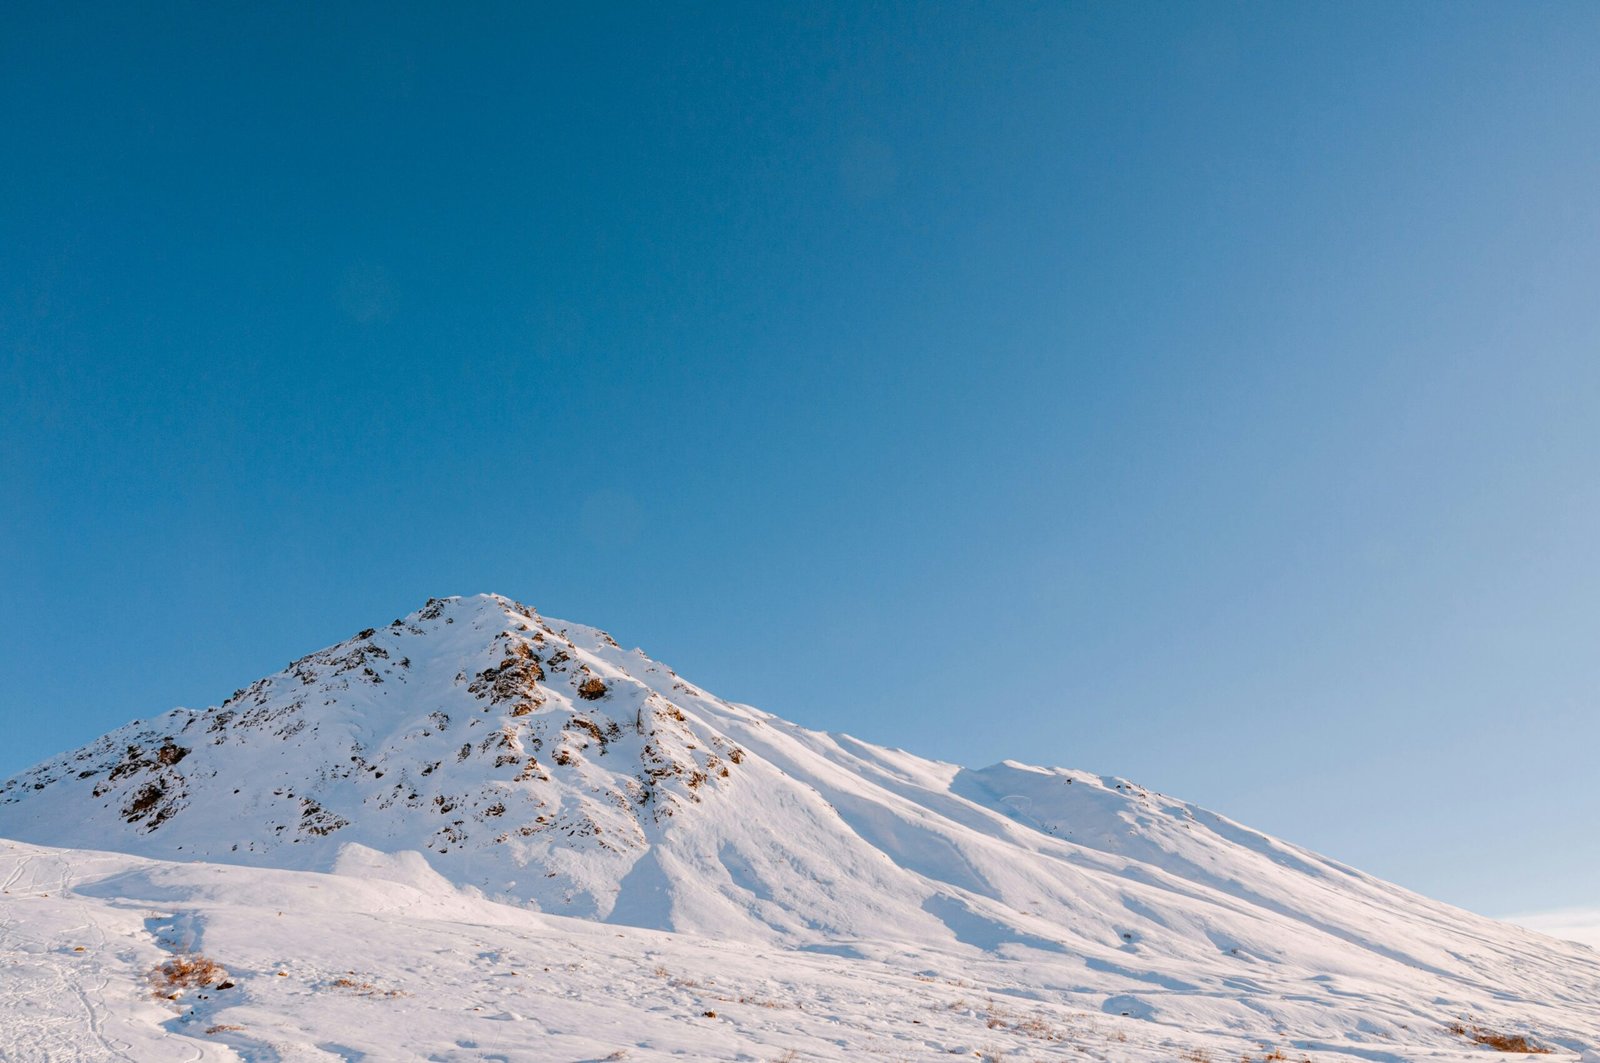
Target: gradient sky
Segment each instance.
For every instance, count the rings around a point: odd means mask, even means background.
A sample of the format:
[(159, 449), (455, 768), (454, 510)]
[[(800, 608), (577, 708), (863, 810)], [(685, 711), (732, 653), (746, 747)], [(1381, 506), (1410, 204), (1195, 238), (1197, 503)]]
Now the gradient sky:
[(803, 723), (974, 765), (1009, 757), (1126, 775), (1444, 899), (1493, 914), (1600, 901), (1600, 7), (1592, 4), (950, 5), (563, 7), (9, 3), (0, 23), (0, 776), (173, 704), (207, 705), (295, 657), (449, 594), (495, 590), (641, 646), (712, 690)]

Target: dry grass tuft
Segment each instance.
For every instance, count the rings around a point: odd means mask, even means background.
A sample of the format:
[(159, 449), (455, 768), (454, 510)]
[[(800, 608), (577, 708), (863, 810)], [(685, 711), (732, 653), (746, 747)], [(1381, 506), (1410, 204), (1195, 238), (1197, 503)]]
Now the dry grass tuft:
[(736, 1001), (741, 1004), (776, 1010), (798, 1005), (790, 1005), (766, 998), (755, 996), (739, 996)]
[(227, 971), (219, 964), (203, 955), (189, 954), (177, 956), (152, 969), (149, 976), (154, 991), (159, 995), (171, 998), (183, 990), (215, 987), (220, 988), (231, 988), (233, 984), (228, 978)]
[(1027, 1037), (1048, 1041), (1061, 1041), (1065, 1039), (1063, 1034), (1059, 1031), (1044, 1017), (1037, 1014), (1025, 1015), (996, 1005), (994, 1001), (989, 1000), (985, 1010), (985, 1021), (987, 1028), (1008, 1030)]
[(1522, 1035), (1503, 1034), (1475, 1025), (1465, 1025), (1456, 1021), (1447, 1027), (1450, 1032), (1467, 1038), (1478, 1044), (1484, 1045), (1505, 1053), (1536, 1054), (1550, 1054), (1552, 1049), (1542, 1046)]
[(329, 987), (346, 990), (362, 996), (392, 998), (402, 997), (410, 995), (400, 990), (387, 990), (379, 988), (371, 982), (358, 980), (353, 971), (328, 982)]

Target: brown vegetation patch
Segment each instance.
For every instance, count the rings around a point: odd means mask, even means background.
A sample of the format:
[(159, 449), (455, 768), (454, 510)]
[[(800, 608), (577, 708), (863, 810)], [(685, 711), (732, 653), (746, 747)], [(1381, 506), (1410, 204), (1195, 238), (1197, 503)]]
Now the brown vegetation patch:
[(1503, 1034), (1475, 1025), (1465, 1025), (1457, 1021), (1448, 1026), (1449, 1031), (1459, 1036), (1466, 1037), (1475, 1043), (1487, 1046), (1502, 1052), (1528, 1054), (1550, 1054), (1553, 1050), (1540, 1045), (1523, 1035)]
[(1029, 1037), (1047, 1041), (1058, 1041), (1063, 1039), (1063, 1035), (1048, 1021), (1040, 1015), (1023, 1015), (998, 1006), (991, 1000), (986, 1010), (986, 1026), (990, 1029), (1005, 1029)]
[(232, 988), (233, 984), (228, 978), (227, 971), (218, 963), (200, 954), (188, 954), (174, 957), (153, 969), (148, 975), (156, 995), (172, 998), (183, 990), (213, 987), (221, 989)]
[(355, 976), (355, 972), (351, 971), (347, 975), (336, 978), (327, 983), (328, 987), (349, 991), (361, 996), (391, 998), (403, 997), (410, 995), (403, 991), (391, 989), (381, 989), (369, 981), (363, 980)]

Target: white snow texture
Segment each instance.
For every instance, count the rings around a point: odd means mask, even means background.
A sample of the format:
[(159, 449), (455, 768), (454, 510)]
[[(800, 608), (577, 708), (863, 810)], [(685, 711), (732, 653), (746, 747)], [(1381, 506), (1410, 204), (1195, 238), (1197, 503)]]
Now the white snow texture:
[[(0, 1060), (614, 1060), (1105, 1059), (1467, 1060), (1494, 1056), (1489, 1041), (1600, 1063), (1600, 952), (1443, 905), (1129, 781), (1008, 761), (977, 771), (814, 730), (712, 696), (596, 629), (549, 619), (498, 595), (432, 600), (419, 612), (304, 658), (203, 711), (178, 709), (41, 764), (0, 785), (0, 917)], [(172, 963), (201, 955), (226, 971), (185, 981)]]

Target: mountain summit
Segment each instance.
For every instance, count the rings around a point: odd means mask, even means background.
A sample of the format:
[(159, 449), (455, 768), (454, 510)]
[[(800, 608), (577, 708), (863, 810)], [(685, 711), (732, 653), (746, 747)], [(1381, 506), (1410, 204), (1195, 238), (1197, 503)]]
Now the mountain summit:
[(759, 727), (764, 715), (711, 699), (638, 651), (624, 653), (604, 631), (543, 618), (528, 607), (496, 595), (432, 599), (416, 613), (304, 657), (203, 711), (178, 709), (149, 722), (135, 722), (0, 785), (0, 835), (171, 858), (214, 859), (301, 869), (328, 869), (349, 841), (384, 850), (422, 850), (452, 880), (555, 911), (604, 918), (615, 911), (622, 881), (651, 853), (669, 823), (695, 805), (724, 807), (747, 755), (722, 729), (728, 721)]
[(1026, 964), (1040, 987), (1101, 994), (1107, 1011), (1178, 1023), (1199, 1004), (1247, 1027), (1285, 1023), (1327, 1040), (1403, 1038), (1414, 1026), (1468, 1014), (1505, 1028), (1530, 1028), (1589, 1051), (1600, 1023), (1600, 960), (1591, 952), (1451, 908), (1125, 780), (1009, 762), (974, 770), (803, 728), (713, 696), (597, 629), (546, 618), (507, 597), (431, 599), (421, 610), (298, 660), (207, 710), (178, 709), (36, 766), (0, 786), (0, 836), (47, 845), (307, 871), (398, 872), (369, 853), (421, 852), (439, 877), (491, 899), (583, 919), (876, 959), (929, 948)]

